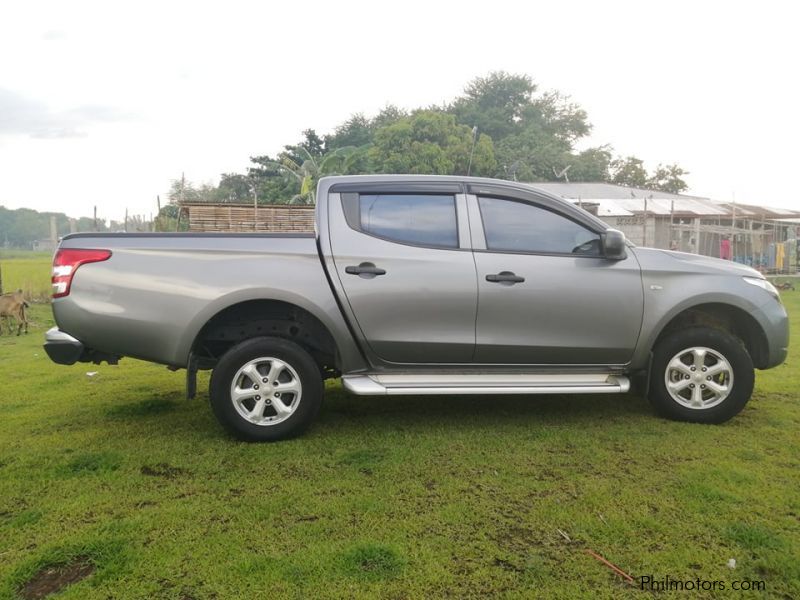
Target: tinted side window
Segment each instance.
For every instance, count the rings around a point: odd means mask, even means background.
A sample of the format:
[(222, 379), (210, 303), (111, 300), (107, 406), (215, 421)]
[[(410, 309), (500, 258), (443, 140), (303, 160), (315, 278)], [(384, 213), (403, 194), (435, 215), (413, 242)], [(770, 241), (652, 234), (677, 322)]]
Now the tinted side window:
[(600, 252), (600, 236), (571, 220), (558, 214), (528, 203), (488, 197), (479, 197), (479, 203), (488, 250), (500, 251), (575, 254), (599, 256)]
[(361, 194), (359, 200), (360, 229), (364, 232), (394, 241), (426, 246), (458, 248), (457, 222), (455, 200), (452, 195)]

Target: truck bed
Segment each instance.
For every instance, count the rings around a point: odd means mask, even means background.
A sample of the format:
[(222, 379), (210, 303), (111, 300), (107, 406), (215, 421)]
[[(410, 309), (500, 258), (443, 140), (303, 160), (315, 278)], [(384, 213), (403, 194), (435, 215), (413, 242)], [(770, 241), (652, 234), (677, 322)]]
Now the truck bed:
[(259, 233), (249, 234), (179, 233), (107, 234), (70, 234), (62, 240), (60, 248), (86, 248), (111, 250), (110, 260), (81, 266), (74, 274), (70, 295), (53, 301), (53, 310), (59, 329), (81, 341), (88, 348), (114, 354), (139, 358), (177, 367), (185, 367), (195, 338), (204, 325), (221, 310), (237, 303), (266, 298), (285, 301), (304, 308), (317, 315), (330, 330), (346, 339), (350, 337), (320, 260), (314, 234)]

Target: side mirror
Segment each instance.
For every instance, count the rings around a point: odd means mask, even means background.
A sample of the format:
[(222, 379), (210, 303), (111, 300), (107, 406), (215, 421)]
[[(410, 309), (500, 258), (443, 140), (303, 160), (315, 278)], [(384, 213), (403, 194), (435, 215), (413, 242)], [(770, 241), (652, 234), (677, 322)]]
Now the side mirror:
[(613, 229), (607, 229), (601, 236), (602, 251), (605, 258), (612, 260), (622, 260), (627, 257), (625, 235), (621, 231)]

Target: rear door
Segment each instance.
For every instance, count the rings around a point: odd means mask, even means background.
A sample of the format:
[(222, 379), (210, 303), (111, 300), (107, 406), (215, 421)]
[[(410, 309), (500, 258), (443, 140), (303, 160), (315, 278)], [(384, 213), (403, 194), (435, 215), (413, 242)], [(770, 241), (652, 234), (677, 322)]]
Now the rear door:
[(457, 186), (434, 186), (427, 190), (418, 186), (412, 191), (400, 187), (329, 194), (329, 221), (331, 246), (336, 272), (352, 314), (371, 350), (379, 360), (394, 363), (466, 363), (472, 359), (475, 343), (475, 322), (477, 306), (477, 284), (474, 260), (470, 249), (465, 197)]
[(469, 197), (472, 220), (481, 224), (473, 233), (479, 290), (475, 363), (550, 365), (617, 365), (627, 363), (633, 354), (640, 331), (643, 311), (643, 294), (639, 264), (631, 252), (625, 260), (609, 260), (601, 256), (599, 231), (575, 219), (573, 215), (559, 212), (552, 201), (539, 203), (511, 197), (479, 195)]

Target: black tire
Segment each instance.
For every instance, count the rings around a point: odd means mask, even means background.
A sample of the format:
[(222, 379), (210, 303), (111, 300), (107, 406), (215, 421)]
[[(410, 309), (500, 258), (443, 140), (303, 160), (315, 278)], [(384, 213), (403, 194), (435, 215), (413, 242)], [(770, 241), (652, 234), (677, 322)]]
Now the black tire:
[[(754, 368), (751, 358), (739, 339), (721, 330), (702, 327), (693, 327), (671, 333), (658, 342), (654, 349), (648, 398), (656, 410), (662, 415), (670, 419), (690, 422), (719, 424), (727, 421), (740, 412), (749, 400), (754, 386)], [(668, 365), (673, 358), (684, 350), (699, 347), (707, 348), (723, 357), (731, 367), (732, 379), (727, 396), (718, 404), (705, 408), (691, 408), (674, 399), (668, 390), (666, 381)], [(698, 369), (689, 374), (687, 381), (693, 382)], [(697, 383), (691, 383), (699, 387), (705, 384), (700, 374)]]
[[(272, 337), (258, 337), (241, 342), (225, 353), (213, 370), (210, 385), (210, 401), (213, 412), (222, 426), (240, 440), (251, 442), (277, 441), (294, 437), (305, 431), (317, 414), (322, 403), (324, 386), (319, 368), (311, 356), (300, 346), (288, 340)], [(246, 399), (237, 406), (232, 397), (231, 388), (235, 379), (251, 384), (251, 378), (240, 379), (237, 375), (244, 366), (263, 357), (278, 359), (288, 365), (291, 371), (283, 370), (284, 375), (288, 374), (290, 381), (296, 376), (301, 386), (299, 396), (292, 397), (292, 392), (283, 393), (285, 398), (288, 394), (291, 402), (298, 401), (291, 414), (283, 418), (271, 406), (264, 409), (264, 419), (273, 419), (280, 422), (257, 424), (241, 415), (239, 410), (253, 410), (256, 397)], [(272, 367), (269, 361), (265, 366)], [(270, 411), (276, 412), (273, 418)]]

